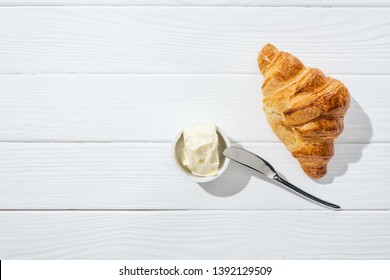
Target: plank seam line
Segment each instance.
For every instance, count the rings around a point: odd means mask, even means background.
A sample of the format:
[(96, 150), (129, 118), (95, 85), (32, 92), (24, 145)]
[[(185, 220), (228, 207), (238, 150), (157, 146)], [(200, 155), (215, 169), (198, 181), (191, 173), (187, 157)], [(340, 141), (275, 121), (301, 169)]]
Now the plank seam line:
[(390, 211), (390, 209), (385, 208), (381, 209), (344, 209), (340, 211), (333, 211), (325, 209), (262, 209), (84, 209), (80, 208), (80, 209), (75, 208), (73, 209), (0, 209), (0, 212), (208, 212), (206, 211), (215, 212), (277, 212), (292, 212), (290, 211), (299, 212), (311, 212), (309, 211), (318, 212), (336, 212), (340, 213), (345, 212), (386, 212)]

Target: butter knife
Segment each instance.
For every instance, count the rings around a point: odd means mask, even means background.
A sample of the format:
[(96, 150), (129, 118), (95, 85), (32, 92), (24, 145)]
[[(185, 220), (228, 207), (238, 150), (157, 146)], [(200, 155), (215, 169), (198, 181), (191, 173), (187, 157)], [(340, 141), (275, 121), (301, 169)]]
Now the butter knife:
[(244, 149), (236, 147), (227, 147), (223, 152), (224, 155), (234, 161), (254, 170), (271, 179), (276, 181), (284, 187), (296, 194), (310, 201), (330, 209), (335, 210), (341, 210), (340, 206), (330, 203), (314, 196), (306, 192), (287, 181), (280, 177), (280, 176), (275, 170), (270, 163), (255, 154), (248, 151)]

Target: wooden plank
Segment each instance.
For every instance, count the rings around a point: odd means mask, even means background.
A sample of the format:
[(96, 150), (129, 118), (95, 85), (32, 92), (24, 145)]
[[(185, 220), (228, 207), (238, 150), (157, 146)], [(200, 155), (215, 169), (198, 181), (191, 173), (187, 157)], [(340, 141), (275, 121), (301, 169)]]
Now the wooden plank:
[(268, 42), (272, 42), (282, 49), (293, 53), (303, 60), (306, 64), (320, 68), (327, 73), (340, 74), (390, 74), (388, 65), (390, 40), (389, 27), (390, 9), (377, 9), (341, 8), (327, 9), (321, 8), (211, 7), (160, 7), (59, 7), (1, 7), (0, 12), (0, 61), (0, 73), (72, 73), (76, 72), (109, 73), (244, 73), (258, 74), (257, 55), (261, 47)]
[(386, 259), (390, 256), (390, 212), (362, 212), (302, 211), (187, 211), (147, 212), (54, 212), (0, 212), (0, 258), (5, 259)]
[(339, 1), (333, 0), (323, 0), (319, 1), (305, 0), (296, 0), (292, 1), (284, 0), (0, 0), (0, 6), (26, 6), (30, 5), (37, 6), (99, 6), (103, 5), (114, 6), (258, 6), (273, 7), (277, 6), (312, 7), (389, 7), (389, 2), (385, 0), (375, 0), (371, 1), (363, 0), (343, 0)]
[[(298, 197), (266, 181), (252, 171), (232, 162), (225, 174), (216, 181), (199, 185), (182, 177), (174, 167), (170, 152), (170, 144), (136, 143), (97, 144), (89, 143), (1, 143), (0, 148), (0, 209), (323, 209)], [(296, 185), (311, 193), (331, 202), (340, 204), (344, 209), (390, 209), (389, 171), (390, 144), (341, 144), (336, 146), (336, 155), (330, 163), (328, 176), (317, 182), (310, 179), (302, 172), (297, 162), (281, 144), (251, 143), (243, 143), (244, 147), (260, 155), (272, 163), (279, 172)]]
[[(262, 78), (258, 75), (0, 75), (0, 82), (2, 89), (0, 96), (0, 141), (171, 141), (182, 128), (190, 123), (201, 121), (214, 121), (235, 140), (244, 141), (279, 142), (266, 121), (261, 102), (261, 89)], [(349, 87), (352, 97), (352, 103), (345, 120), (345, 131), (337, 141), (352, 143), (366, 143), (374, 141), (390, 141), (390, 124), (386, 118), (390, 102), (388, 91), (390, 84), (389, 76), (336, 76)]]

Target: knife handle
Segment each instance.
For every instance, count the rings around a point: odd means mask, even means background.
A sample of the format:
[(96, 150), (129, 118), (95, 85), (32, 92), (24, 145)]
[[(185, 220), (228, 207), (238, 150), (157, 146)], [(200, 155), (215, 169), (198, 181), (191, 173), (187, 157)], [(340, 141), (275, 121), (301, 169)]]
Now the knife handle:
[(295, 186), (289, 182), (285, 180), (278, 175), (276, 175), (275, 174), (274, 179), (288, 188), (294, 192), (298, 194), (303, 197), (322, 205), (327, 207), (333, 210), (341, 210), (341, 207), (337, 205), (330, 203), (314, 196), (310, 194)]

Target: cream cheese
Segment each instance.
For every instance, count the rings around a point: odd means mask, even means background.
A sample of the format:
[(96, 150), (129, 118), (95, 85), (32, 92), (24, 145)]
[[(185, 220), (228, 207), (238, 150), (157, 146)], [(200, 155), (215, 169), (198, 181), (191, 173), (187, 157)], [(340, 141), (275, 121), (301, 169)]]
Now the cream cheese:
[(184, 147), (183, 149), (181, 161), (183, 165), (188, 167), (188, 168), (194, 175), (206, 177), (207, 176), (213, 176), (217, 175), (219, 166), (218, 143), (218, 137), (215, 124), (209, 123), (201, 123), (197, 124), (194, 124), (187, 127), (183, 130)]

